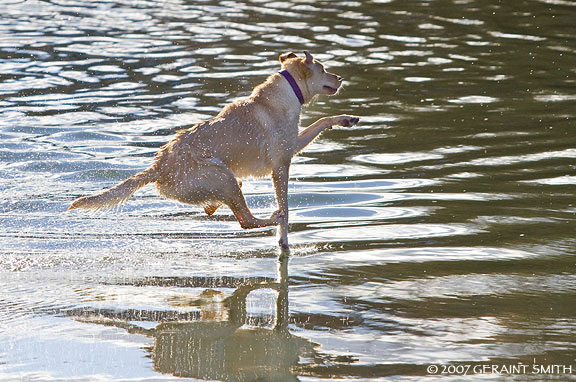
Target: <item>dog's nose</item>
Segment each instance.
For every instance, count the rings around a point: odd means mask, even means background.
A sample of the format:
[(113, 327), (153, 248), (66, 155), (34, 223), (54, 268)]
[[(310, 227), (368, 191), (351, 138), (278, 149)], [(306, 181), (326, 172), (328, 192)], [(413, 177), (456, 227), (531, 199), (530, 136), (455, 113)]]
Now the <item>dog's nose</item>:
[(344, 79), (342, 78), (344, 77), (338, 76), (337, 77), (338, 82), (341, 82), (339, 83), (343, 82)]

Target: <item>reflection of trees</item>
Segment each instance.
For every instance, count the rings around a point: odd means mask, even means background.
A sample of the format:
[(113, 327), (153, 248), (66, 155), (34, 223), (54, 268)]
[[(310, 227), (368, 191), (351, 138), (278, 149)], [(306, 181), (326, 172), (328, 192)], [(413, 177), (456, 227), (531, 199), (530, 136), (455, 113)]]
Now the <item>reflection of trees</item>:
[[(289, 381), (298, 379), (291, 373), (291, 368), (298, 364), (299, 356), (309, 356), (315, 359), (315, 349), (316, 345), (305, 339), (292, 335), (288, 328), (289, 315), (288, 298), (288, 259), (283, 255), (279, 260), (279, 274), (277, 279), (247, 278), (241, 280), (229, 278), (229, 284), (236, 288), (233, 294), (219, 305), (222, 311), (217, 313), (207, 311), (178, 317), (171, 312), (153, 312), (154, 320), (163, 322), (150, 330), (129, 323), (137, 312), (105, 312), (99, 311), (92, 314), (82, 313), (81, 321), (121, 327), (131, 333), (146, 335), (154, 338), (154, 343), (149, 350), (157, 371), (178, 376), (229, 381)], [(246, 300), (250, 293), (260, 289), (271, 289), (277, 291), (275, 311), (276, 320), (272, 328), (249, 328), (244, 326), (247, 320)], [(202, 283), (206, 281), (153, 278), (153, 284), (160, 286)], [(205, 299), (204, 304), (213, 308), (208, 298), (211, 293), (202, 293)], [(142, 312), (138, 312), (138, 320), (143, 320)], [(195, 304), (202, 303), (198, 299)]]

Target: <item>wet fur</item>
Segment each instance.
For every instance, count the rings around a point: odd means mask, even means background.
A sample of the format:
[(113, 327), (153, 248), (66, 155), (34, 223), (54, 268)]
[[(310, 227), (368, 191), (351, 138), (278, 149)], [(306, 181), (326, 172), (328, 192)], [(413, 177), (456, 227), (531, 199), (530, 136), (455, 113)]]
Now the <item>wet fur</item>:
[[(321, 119), (299, 133), (298, 127), (302, 107), (289, 84), (278, 72), (267, 78), (265, 82), (255, 87), (250, 96), (227, 105), (217, 116), (180, 132), (174, 139), (162, 147), (150, 168), (99, 194), (79, 198), (72, 203), (69, 209), (105, 209), (124, 202), (139, 188), (149, 183), (155, 183), (158, 191), (164, 197), (185, 203), (202, 205), (210, 216), (223, 203), (230, 207), (243, 228), (252, 228), (279, 225), (279, 244), (287, 249), (288, 213), (287, 195), (289, 168), (292, 157), (302, 150), (324, 130), (334, 125), (351, 126), (358, 122), (358, 117), (343, 115)], [(280, 55), (282, 67), (290, 72), (299, 85), (306, 104), (319, 94), (334, 95), (343, 81), (340, 77), (325, 71), (322, 65), (306, 52), (306, 57), (301, 58), (292, 53)], [(246, 205), (238, 178), (255, 177), (264, 177), (271, 174), (273, 179), (279, 208), (270, 218), (260, 219), (253, 216)]]

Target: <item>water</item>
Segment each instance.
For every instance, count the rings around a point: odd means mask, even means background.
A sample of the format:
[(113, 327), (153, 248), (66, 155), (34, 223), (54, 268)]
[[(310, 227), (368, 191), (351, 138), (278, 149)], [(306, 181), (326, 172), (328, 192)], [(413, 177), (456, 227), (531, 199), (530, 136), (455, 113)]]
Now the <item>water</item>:
[[(0, 10), (0, 375), (1, 381), (155, 381), (172, 379), (246, 381), (386, 380), (391, 381), (451, 380), (575, 380), (576, 369), (575, 166), (576, 3), (567, 0), (495, 1), (257, 1), (113, 0), (88, 2), (71, 0), (3, 1)], [(290, 187), (292, 253), (279, 257), (272, 229), (242, 231), (227, 208), (208, 219), (199, 207), (183, 206), (159, 197), (152, 186), (140, 190), (123, 208), (103, 213), (64, 212), (74, 198), (104, 189), (147, 167), (157, 149), (181, 128), (215, 115), (224, 104), (244, 95), (278, 68), (278, 54), (307, 49), (347, 82), (335, 97), (322, 98), (304, 110), (303, 126), (322, 116), (345, 113), (364, 116), (358, 128), (329, 130), (293, 162)], [(254, 180), (243, 183), (249, 204), (257, 216), (269, 215), (275, 208), (270, 180)], [(528, 368), (511, 376), (490, 370), (520, 363)]]

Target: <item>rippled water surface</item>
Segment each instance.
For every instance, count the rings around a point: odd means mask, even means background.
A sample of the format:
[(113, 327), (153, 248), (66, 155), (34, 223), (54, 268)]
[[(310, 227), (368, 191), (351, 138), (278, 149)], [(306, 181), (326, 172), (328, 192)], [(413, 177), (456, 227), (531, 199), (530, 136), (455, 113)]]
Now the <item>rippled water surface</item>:
[[(0, 381), (151, 381), (176, 379), (238, 381), (388, 380), (393, 381), (450, 380), (576, 380), (576, 242), (574, 193), (576, 189), (576, 3), (568, 0), (294, 1), (82, 0), (3, 1), (0, 10)], [(292, 163), (290, 188), (291, 254), (279, 257), (273, 229), (243, 231), (226, 207), (208, 219), (200, 207), (179, 205), (158, 196), (153, 186), (143, 188), (122, 208), (97, 214), (65, 210), (74, 198), (104, 189), (149, 166), (157, 149), (182, 128), (215, 115), (227, 102), (249, 94), (251, 88), (279, 69), (278, 53), (308, 50), (347, 81), (337, 96), (320, 98), (303, 111), (303, 127), (326, 115), (346, 113), (364, 116), (358, 127), (329, 130)], [(275, 207), (270, 179), (246, 180), (243, 190), (255, 215), (269, 215)], [(529, 366), (528, 372), (512, 375), (497, 374), (440, 375), (445, 365), (514, 365), (520, 362)], [(572, 366), (570, 371), (531, 373), (536, 365)], [(429, 365), (440, 365), (440, 371), (431, 374)]]

